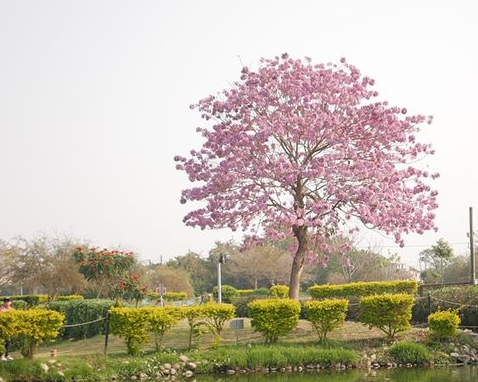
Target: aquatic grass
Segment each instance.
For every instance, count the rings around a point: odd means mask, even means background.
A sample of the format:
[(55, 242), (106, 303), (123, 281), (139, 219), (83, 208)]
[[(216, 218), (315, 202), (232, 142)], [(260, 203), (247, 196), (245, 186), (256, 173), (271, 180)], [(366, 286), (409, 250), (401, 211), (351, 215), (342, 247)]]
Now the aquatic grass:
[(204, 352), (200, 351), (189, 354), (196, 361), (201, 361), (198, 371), (205, 373), (210, 372), (219, 371), (230, 368), (237, 368), (278, 367), (294, 366), (311, 364), (328, 366), (338, 363), (351, 364), (356, 360), (356, 356), (354, 352), (350, 350), (341, 348), (333, 348), (327, 349), (309, 346), (269, 346), (257, 345), (259, 346), (241, 347), (224, 347)]
[(398, 342), (392, 346), (389, 350), (390, 355), (398, 362), (405, 363), (415, 363), (422, 364), (426, 362), (430, 359), (430, 354), (428, 350), (424, 345), (417, 343), (409, 341), (401, 341), (403, 342)]

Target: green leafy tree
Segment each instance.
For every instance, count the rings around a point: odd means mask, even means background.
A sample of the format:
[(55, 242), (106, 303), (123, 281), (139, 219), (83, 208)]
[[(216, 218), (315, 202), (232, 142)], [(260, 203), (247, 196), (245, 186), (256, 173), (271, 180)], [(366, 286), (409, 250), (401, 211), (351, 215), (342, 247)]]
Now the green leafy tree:
[(156, 290), (156, 289), (160, 283), (167, 288), (167, 292), (184, 293), (188, 296), (194, 296), (194, 289), (192, 285), (192, 281), (188, 272), (180, 268), (175, 268), (168, 265), (152, 264), (147, 267), (145, 278), (147, 283), (152, 290)]
[(205, 259), (198, 254), (193, 252), (188, 252), (186, 255), (178, 256), (171, 260), (167, 264), (168, 268), (179, 269), (187, 272), (187, 277), (191, 280), (191, 284), (194, 290), (195, 295), (199, 296), (205, 293), (210, 293), (213, 288), (216, 284), (216, 265), (212, 259)]
[(435, 245), (420, 252), (419, 256), (420, 264), (423, 264), (424, 269), (421, 273), (422, 280), (426, 282), (436, 282), (440, 280), (443, 282), (445, 270), (453, 257), (453, 250), (446, 240), (440, 238)]

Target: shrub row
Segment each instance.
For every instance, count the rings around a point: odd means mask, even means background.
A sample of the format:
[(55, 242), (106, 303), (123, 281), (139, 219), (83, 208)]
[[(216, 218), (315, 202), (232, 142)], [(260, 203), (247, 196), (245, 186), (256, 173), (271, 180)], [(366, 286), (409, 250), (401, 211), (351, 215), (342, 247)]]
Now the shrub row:
[(377, 294), (416, 294), (418, 286), (417, 281), (408, 281), (396, 280), (398, 281), (374, 282), (359, 282), (335, 285), (316, 285), (312, 286), (308, 289), (311, 296), (316, 299), (333, 298), (362, 297)]
[[(282, 298), (287, 298), (289, 291), (289, 287), (286, 285), (275, 285), (270, 288), (247, 289), (241, 290), (234, 287), (230, 285), (222, 285), (222, 301), (226, 303), (233, 303), (237, 298), (248, 297), (257, 297), (268, 296)], [(218, 295), (218, 288), (216, 285), (213, 289), (213, 296), (217, 301)]]
[(43, 309), (30, 309), (28, 310), (11, 310), (0, 314), (0, 347), (2, 347), (6, 340), (18, 340), (21, 346), (21, 352), (23, 356), (32, 358), (38, 345), (43, 341), (55, 339), (58, 335), (64, 320), (64, 315), (55, 311)]
[(84, 300), (84, 297), (81, 295), (61, 295), (56, 297), (55, 301), (79, 301)]
[(218, 343), (220, 340), (220, 336), (226, 321), (234, 317), (234, 306), (228, 304), (206, 303), (208, 304), (190, 307), (153, 307), (131, 308), (124, 307), (112, 308), (110, 311), (110, 327), (111, 333), (116, 334), (125, 340), (128, 354), (133, 355), (138, 353), (140, 345), (148, 339), (149, 333), (152, 333), (155, 341), (156, 350), (160, 349), (164, 334), (175, 324), (181, 319), (186, 318), (189, 328), (189, 347), (191, 347), (193, 336), (200, 333), (200, 329), (204, 327), (213, 332)]
[[(363, 297), (360, 302), (360, 321), (371, 328), (375, 327), (383, 331), (389, 338), (393, 338), (397, 333), (410, 328), (411, 312), (414, 301), (414, 296), (406, 294), (385, 294)], [(267, 343), (275, 343), (279, 337), (289, 333), (297, 326), (301, 309), (300, 303), (294, 300), (286, 299), (264, 299), (252, 301), (248, 306), (249, 315), (252, 319), (251, 324), (255, 331), (259, 331)], [(344, 323), (348, 306), (348, 301), (344, 299), (327, 299), (320, 301), (307, 301), (304, 305), (304, 315), (319, 336), (319, 340), (324, 340), (328, 333), (340, 326)]]
[(27, 302), (26, 302), (22, 300), (17, 300), (13, 301), (13, 308), (17, 310), (24, 310), (29, 308), (30, 307)]
[(261, 296), (267, 296), (269, 293), (269, 289), (267, 288), (259, 288), (255, 289), (237, 289), (238, 295), (239, 297), (243, 297), (256, 296), (256, 297)]
[[(186, 300), (188, 296), (185, 292), (167, 292), (163, 294), (163, 296), (164, 300), (170, 302), (181, 301)], [(159, 300), (161, 296), (159, 293), (153, 292), (152, 293), (148, 293), (148, 295), (147, 296), (149, 300)]]
[[(58, 301), (50, 302), (44, 305), (48, 309), (60, 312), (65, 315), (66, 325), (90, 322), (105, 317), (109, 309), (114, 306), (115, 302), (111, 300), (93, 299), (88, 299), (84, 300)], [(61, 338), (85, 339), (102, 333), (104, 329), (104, 320), (90, 324), (67, 328), (63, 329), (61, 333)]]

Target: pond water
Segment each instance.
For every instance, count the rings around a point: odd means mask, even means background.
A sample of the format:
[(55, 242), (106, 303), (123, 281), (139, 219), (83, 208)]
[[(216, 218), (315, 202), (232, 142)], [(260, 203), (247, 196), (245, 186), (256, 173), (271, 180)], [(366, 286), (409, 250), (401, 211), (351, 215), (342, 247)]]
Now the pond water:
[(280, 373), (268, 374), (253, 374), (226, 376), (227, 375), (207, 376), (197, 376), (197, 382), (373, 382), (478, 382), (478, 367), (474, 367), (450, 367), (436, 368), (379, 370), (371, 372), (364, 370), (337, 372), (320, 371), (316, 372), (291, 373), (287, 374)]

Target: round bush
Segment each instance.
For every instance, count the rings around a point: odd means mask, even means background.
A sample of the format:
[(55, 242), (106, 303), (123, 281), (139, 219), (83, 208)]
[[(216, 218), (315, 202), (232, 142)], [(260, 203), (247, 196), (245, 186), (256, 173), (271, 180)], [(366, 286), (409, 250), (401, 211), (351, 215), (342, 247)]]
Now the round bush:
[(428, 316), (428, 323), (431, 336), (440, 339), (444, 339), (449, 338), (455, 335), (458, 327), (461, 321), (456, 311), (438, 311)]
[(344, 299), (328, 299), (320, 301), (305, 301), (304, 308), (305, 318), (309, 321), (317, 333), (321, 341), (324, 340), (329, 332), (343, 324), (345, 320), (348, 305), (348, 301)]
[(364, 297), (360, 300), (360, 321), (371, 328), (376, 327), (385, 333), (390, 338), (394, 338), (396, 333), (409, 329), (412, 312), (412, 307), (414, 303), (414, 296), (406, 294), (383, 294)]
[[(233, 299), (238, 297), (239, 293), (237, 289), (232, 286), (228, 285), (222, 285), (221, 291), (222, 293), (222, 302), (227, 303), (232, 303)], [(218, 288), (216, 285), (213, 289), (213, 295), (216, 300), (218, 299)]]
[(289, 293), (289, 287), (286, 285), (275, 285), (270, 288), (270, 296), (276, 298), (287, 298)]
[(262, 334), (266, 343), (272, 343), (277, 342), (278, 338), (291, 332), (298, 324), (300, 309), (300, 303), (297, 301), (289, 299), (270, 299), (266, 300), (255, 300), (248, 305), (249, 315), (252, 319), (251, 324), (254, 329)]

